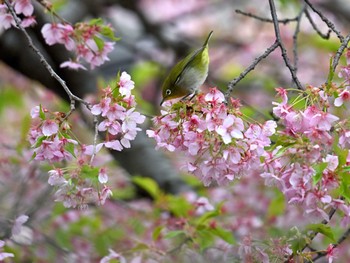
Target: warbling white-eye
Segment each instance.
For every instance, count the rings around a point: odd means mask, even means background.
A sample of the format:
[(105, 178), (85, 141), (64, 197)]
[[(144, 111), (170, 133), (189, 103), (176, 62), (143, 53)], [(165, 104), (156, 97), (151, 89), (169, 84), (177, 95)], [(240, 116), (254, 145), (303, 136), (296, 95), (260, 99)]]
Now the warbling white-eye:
[(192, 52), (183, 59), (178, 62), (171, 70), (164, 82), (162, 86), (162, 94), (163, 98), (160, 104), (161, 106), (164, 101), (172, 99), (181, 97), (185, 98), (192, 94), (197, 94), (199, 87), (203, 84), (207, 77), (208, 73), (209, 62), (208, 47), (208, 43), (212, 35), (213, 31), (211, 31), (208, 36), (202, 47)]

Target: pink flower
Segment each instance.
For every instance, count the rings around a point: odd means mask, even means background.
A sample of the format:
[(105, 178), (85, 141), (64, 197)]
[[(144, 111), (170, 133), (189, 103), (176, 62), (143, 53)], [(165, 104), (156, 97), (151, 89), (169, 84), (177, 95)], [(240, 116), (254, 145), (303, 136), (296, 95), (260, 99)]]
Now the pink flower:
[(104, 257), (100, 260), (100, 263), (108, 263), (112, 260), (115, 259), (119, 262), (122, 263), (126, 263), (126, 261), (124, 257), (123, 257), (119, 254), (114, 251), (115, 250), (109, 249), (109, 255), (108, 255)]
[(0, 12), (0, 29), (1, 27), (4, 28), (6, 30), (10, 28), (12, 26), (16, 27), (16, 24), (14, 19), (11, 14), (7, 13), (1, 14)]
[(15, 222), (12, 228), (12, 232), (11, 230), (12, 235), (18, 235), (20, 234), (22, 230), (22, 225), (30, 218), (26, 215), (22, 215), (18, 217), (15, 220)]
[(232, 141), (232, 138), (240, 139), (244, 137), (242, 132), (244, 129), (243, 120), (230, 114), (225, 119), (222, 125), (218, 126), (216, 130), (217, 133), (222, 136), (223, 141), (226, 145)]
[(331, 129), (332, 125), (332, 123), (340, 119), (336, 116), (326, 112), (320, 111), (316, 114), (310, 119), (311, 125), (317, 125), (318, 128), (323, 131), (328, 131)]
[(109, 141), (105, 143), (105, 147), (118, 151), (121, 151), (123, 148), (119, 140), (115, 140), (113, 141)]
[(341, 132), (339, 139), (339, 144), (343, 149), (345, 148), (349, 148), (350, 146), (350, 130), (346, 130), (346, 131)]
[(215, 103), (221, 103), (225, 101), (225, 98), (222, 92), (215, 88), (211, 88), (209, 92), (205, 96), (205, 101)]
[(48, 183), (53, 186), (58, 186), (67, 183), (67, 181), (64, 177), (63, 171), (59, 168), (56, 168), (58, 169), (48, 171), (48, 173), (50, 176), (48, 180)]
[(336, 255), (338, 251), (336, 247), (332, 244), (329, 244), (326, 250), (326, 256), (328, 259), (328, 263), (332, 263), (334, 258), (336, 258)]
[(109, 120), (114, 121), (112, 120), (123, 119), (125, 116), (125, 108), (118, 104), (114, 103), (110, 105), (108, 111), (106, 112), (106, 116)]
[(338, 156), (327, 154), (326, 158), (322, 160), (326, 163), (327, 163), (327, 169), (331, 171), (335, 171), (338, 166), (339, 163)]
[(61, 28), (62, 24), (58, 24), (52, 23), (54, 24), (48, 23), (42, 27), (41, 32), (45, 40), (48, 45), (53, 45), (57, 43), (59, 43), (60, 40), (62, 35)]
[[(9, 253), (0, 251), (0, 261), (4, 260), (5, 259), (10, 257), (14, 257), (14, 254), (13, 253)], [(0, 240), (0, 248), (3, 248), (5, 246), (5, 242), (2, 240)]]
[(108, 182), (108, 177), (106, 168), (102, 168), (99, 170), (98, 179), (101, 184), (104, 184)]
[(26, 16), (31, 16), (34, 10), (34, 9), (33, 5), (32, 5), (30, 0), (16, 0), (15, 3), (14, 8), (16, 13), (19, 14), (23, 13)]
[(107, 97), (102, 99), (99, 104), (95, 104), (91, 109), (91, 113), (94, 115), (98, 115), (102, 114), (103, 117), (105, 117), (110, 108), (111, 98)]
[(59, 128), (56, 122), (52, 120), (49, 119), (44, 121), (42, 127), (42, 131), (45, 136), (49, 136), (53, 135), (57, 133)]
[(104, 42), (103, 48), (101, 49), (100, 50), (96, 43), (93, 39), (90, 39), (86, 40), (86, 45), (89, 47), (84, 49), (78, 48), (78, 52), (79, 52), (78, 58), (82, 57), (83, 58), (90, 64), (91, 68), (92, 69), (93, 69), (97, 66), (99, 66), (110, 59), (106, 56), (113, 50), (114, 43), (112, 42)]
[(24, 17), (26, 18), (22, 19), (21, 24), (24, 28), (26, 28), (36, 24), (37, 23), (35, 19), (35, 17), (31, 16), (29, 17)]
[(340, 107), (345, 102), (350, 100), (350, 93), (347, 87), (346, 89), (344, 89), (334, 101), (334, 105), (337, 107)]
[(196, 213), (200, 215), (208, 211), (212, 211), (214, 210), (214, 206), (209, 202), (208, 198), (204, 197), (199, 197), (195, 202), (195, 204), (197, 208)]
[(121, 119), (122, 121), (122, 128), (123, 132), (126, 132), (130, 130), (140, 130), (137, 128), (137, 124), (141, 124), (144, 122), (145, 118), (146, 117), (142, 115), (138, 112), (136, 112), (134, 108), (130, 108)]
[(66, 61), (60, 64), (61, 69), (62, 68), (66, 68), (64, 67), (70, 68), (74, 70), (83, 69), (83, 70), (87, 70), (83, 65), (76, 61), (68, 60), (70, 61)]
[(126, 97), (128, 97), (131, 95), (131, 91), (134, 87), (135, 82), (131, 80), (131, 76), (127, 73), (125, 71), (121, 73), (120, 79), (118, 84), (119, 86), (119, 90), (120, 94)]
[(350, 67), (348, 66), (345, 66), (341, 67), (341, 69), (338, 75), (340, 78), (344, 78), (345, 80), (345, 81), (349, 82), (350, 80)]
[(30, 112), (30, 114), (32, 119), (37, 118), (39, 117), (40, 107), (41, 106), (36, 106), (32, 108)]
[(97, 144), (94, 148), (94, 145), (84, 145), (82, 146), (82, 150), (83, 154), (87, 155), (91, 155), (90, 156), (99, 152), (104, 145), (104, 143), (101, 143)]
[(99, 200), (101, 205), (103, 205), (107, 199), (108, 198), (113, 195), (111, 190), (105, 185), (104, 186), (104, 187), (101, 192), (99, 198), (100, 196), (100, 200)]

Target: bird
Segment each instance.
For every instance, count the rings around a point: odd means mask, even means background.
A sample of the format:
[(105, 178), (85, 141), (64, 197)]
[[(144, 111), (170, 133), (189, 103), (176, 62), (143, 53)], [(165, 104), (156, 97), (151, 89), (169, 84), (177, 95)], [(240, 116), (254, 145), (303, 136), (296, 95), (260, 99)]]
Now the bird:
[(162, 100), (160, 106), (166, 101), (169, 100), (182, 97), (184, 99), (193, 94), (192, 98), (198, 93), (199, 87), (203, 84), (206, 79), (208, 74), (209, 64), (208, 43), (213, 33), (212, 30), (208, 35), (203, 45), (198, 49), (192, 52), (183, 59), (178, 62), (170, 71), (163, 83), (162, 88)]

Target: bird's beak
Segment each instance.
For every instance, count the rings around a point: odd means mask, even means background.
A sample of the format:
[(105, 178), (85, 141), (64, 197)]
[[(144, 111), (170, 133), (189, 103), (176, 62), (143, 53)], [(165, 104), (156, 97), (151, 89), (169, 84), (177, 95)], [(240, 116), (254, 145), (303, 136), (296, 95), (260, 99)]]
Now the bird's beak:
[(165, 99), (164, 97), (160, 103), (160, 106), (162, 106), (163, 102), (164, 104)]

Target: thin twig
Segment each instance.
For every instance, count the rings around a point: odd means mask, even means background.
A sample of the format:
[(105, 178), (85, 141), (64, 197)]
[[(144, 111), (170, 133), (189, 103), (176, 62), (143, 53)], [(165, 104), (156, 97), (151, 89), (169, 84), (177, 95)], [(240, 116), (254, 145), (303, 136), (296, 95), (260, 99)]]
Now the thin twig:
[(75, 101), (77, 101), (85, 105), (90, 109), (90, 103), (80, 98), (73, 94), (67, 86), (64, 80), (58, 76), (58, 75), (53, 69), (38, 49), (34, 44), (31, 38), (27, 32), (21, 24), (21, 21), (16, 14), (12, 6), (9, 2), (8, 0), (3, 0), (11, 14), (15, 21), (16, 25), (24, 34), (27, 39), (29, 45), (39, 57), (41, 62), (49, 72), (51, 76), (57, 80), (63, 88), (69, 97), (69, 98), (71, 102), (70, 107), (71, 105), (71, 110), (72, 112), (75, 108)]
[[(254, 18), (260, 21), (269, 23), (273, 23), (273, 20), (269, 18), (266, 18), (258, 16), (254, 14), (242, 11), (238, 9), (236, 9), (235, 12), (242, 15), (249, 17)], [(278, 20), (278, 23), (287, 24), (291, 22), (294, 22), (298, 20), (298, 15), (297, 17), (291, 18), (282, 19)]]
[(327, 18), (318, 10), (308, 1), (310, 0), (304, 0), (307, 5), (316, 13), (318, 14), (318, 15), (321, 19), (329, 28), (330, 29), (335, 33), (340, 40), (342, 43), (344, 38), (341, 34), (335, 27), (335, 25)]
[(330, 38), (330, 33), (333, 31), (330, 29), (329, 28), (327, 34), (325, 34), (320, 31), (315, 23), (312, 18), (307, 8), (305, 8), (305, 12), (304, 10), (306, 16), (314, 30), (316, 31), (321, 38), (329, 40), (328, 39)]
[(275, 5), (273, 0), (269, 0), (270, 8), (271, 13), (275, 31), (276, 40), (281, 50), (283, 59), (291, 74), (292, 78), (298, 89), (303, 90), (303, 88), (299, 80), (296, 75), (295, 69), (291, 64), (289, 59), (287, 55), (287, 53), (282, 40), (279, 28), (278, 20)]
[(332, 70), (334, 73), (339, 62), (339, 60), (344, 51), (348, 44), (350, 40), (350, 34), (348, 34), (343, 40), (341, 46), (339, 47), (333, 60), (332, 66)]
[[(316, 237), (319, 232), (315, 232), (317, 231), (313, 232), (308, 236), (309, 242), (299, 251), (304, 251), (305, 249), (309, 247), (309, 246), (312, 242), (315, 237)], [(335, 213), (337, 209), (336, 208), (332, 208), (328, 213), (328, 220), (325, 219), (320, 223), (325, 225), (328, 224), (330, 220), (331, 220)], [(290, 262), (294, 256), (294, 254), (293, 254), (289, 256), (289, 258), (284, 262)]]
[[(350, 236), (350, 228), (348, 228), (346, 232), (341, 236), (335, 244), (333, 244), (333, 248), (336, 248), (337, 247), (343, 242)], [(316, 257), (313, 258), (311, 262), (314, 262), (320, 258), (321, 258), (327, 255), (327, 252), (325, 251), (321, 251), (323, 252), (318, 252)]]
[(306, 4), (304, 4), (304, 5), (297, 17), (296, 26), (295, 31), (293, 35), (293, 56), (294, 58), (293, 63), (294, 61), (293, 66), (295, 70), (295, 73), (297, 73), (298, 68), (298, 46), (297, 41), (300, 30), (301, 19), (303, 14), (306, 9)]
[(226, 92), (225, 94), (226, 102), (230, 94), (233, 90), (234, 86), (241, 80), (251, 71), (255, 68), (260, 61), (265, 58), (271, 53), (278, 47), (278, 42), (276, 41), (261, 55), (260, 56), (255, 58), (252, 64), (247, 67), (238, 77), (229, 82), (227, 91)]
[(91, 166), (92, 164), (96, 154), (96, 149), (98, 134), (98, 118), (95, 114), (94, 116), (94, 120), (93, 118), (94, 126), (94, 133), (93, 148), (93, 152), (91, 156), (90, 163)]

